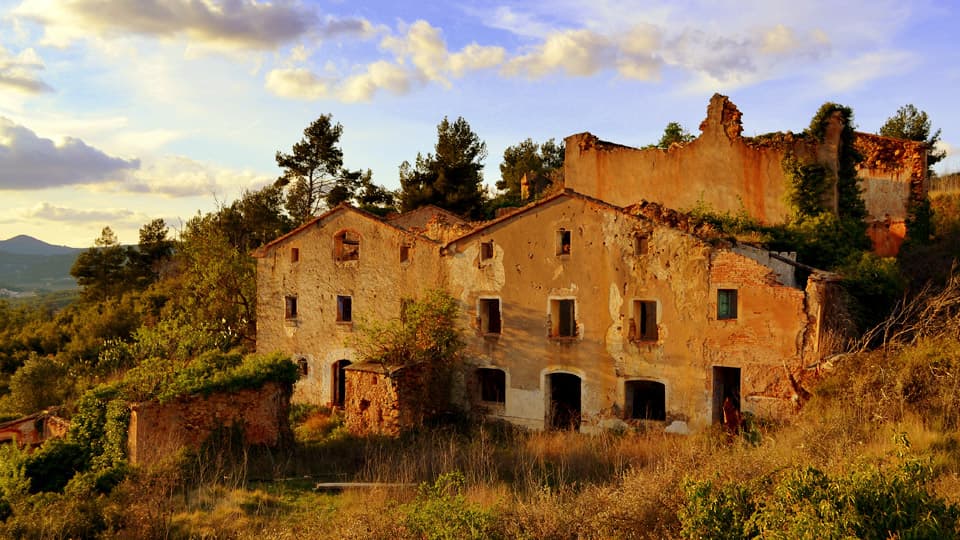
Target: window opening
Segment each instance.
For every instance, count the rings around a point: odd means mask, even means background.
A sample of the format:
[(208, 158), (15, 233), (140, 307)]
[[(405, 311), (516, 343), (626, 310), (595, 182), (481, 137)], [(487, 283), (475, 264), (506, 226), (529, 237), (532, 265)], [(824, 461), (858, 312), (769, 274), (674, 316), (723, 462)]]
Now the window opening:
[(571, 231), (561, 228), (557, 233), (557, 255), (566, 255), (571, 253)]
[(342, 359), (335, 362), (332, 367), (333, 375), (333, 398), (332, 402), (335, 407), (343, 408), (345, 405), (346, 389), (345, 368), (351, 364), (350, 360)]
[(553, 373), (548, 376), (550, 402), (548, 424), (552, 429), (579, 431), (581, 416), (581, 379), (576, 375), (565, 373)]
[(551, 337), (576, 337), (575, 303), (573, 299), (559, 299), (551, 301)]
[(360, 239), (359, 234), (353, 231), (342, 231), (335, 236), (336, 261), (350, 261), (359, 259), (360, 245)]
[(481, 333), (486, 334), (497, 334), (501, 333), (501, 321), (500, 300), (496, 298), (485, 298), (479, 300), (479, 325)]
[(298, 305), (296, 296), (285, 296), (285, 319), (296, 319), (298, 315)]
[(635, 255), (644, 255), (648, 253), (649, 245), (649, 237), (644, 234), (637, 234), (634, 238), (634, 247)]
[(638, 300), (634, 302), (634, 318), (636, 326), (636, 336), (639, 341), (658, 341), (657, 302), (653, 300)]
[(482, 261), (492, 259), (494, 255), (493, 242), (492, 240), (485, 242), (481, 242), (480, 249), (480, 260)]
[(737, 319), (737, 289), (718, 289), (717, 306), (717, 319)]
[(352, 322), (352, 296), (345, 296), (337, 295), (337, 322)]
[(666, 420), (665, 393), (665, 384), (653, 381), (627, 381), (625, 385), (627, 409), (632, 419), (655, 420), (662, 421)]
[(480, 397), (483, 402), (505, 403), (505, 373), (503, 370), (491, 368), (478, 368), (476, 371), (477, 379), (480, 390)]
[(306, 377), (308, 374), (308, 362), (306, 358), (300, 357), (297, 361), (298, 366), (300, 375)]
[(291, 248), (290, 253), (290, 260), (295, 263), (299, 261), (300, 251), (299, 253), (299, 248)]
[(401, 263), (407, 262), (409, 259), (410, 250), (410, 246), (406, 245), (401, 245), (399, 249), (399, 259)]

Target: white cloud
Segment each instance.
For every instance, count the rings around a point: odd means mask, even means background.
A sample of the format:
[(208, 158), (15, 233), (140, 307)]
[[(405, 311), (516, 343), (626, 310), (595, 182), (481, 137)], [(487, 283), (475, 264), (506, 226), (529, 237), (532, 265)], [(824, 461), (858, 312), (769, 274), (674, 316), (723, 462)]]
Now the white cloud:
[(917, 61), (913, 54), (904, 51), (887, 50), (866, 53), (848, 60), (824, 76), (824, 82), (831, 91), (847, 91), (861, 86), (870, 81), (903, 72)]
[(338, 97), (345, 102), (356, 102), (369, 101), (379, 89), (384, 89), (394, 94), (401, 95), (408, 92), (411, 84), (409, 72), (403, 68), (385, 61), (380, 61), (369, 65), (364, 73), (352, 76), (346, 79), (338, 91)]
[(51, 87), (37, 76), (36, 72), (44, 69), (44, 64), (33, 48), (27, 48), (14, 55), (0, 45), (0, 89), (6, 89), (27, 94), (36, 94), (51, 91)]
[(31, 190), (70, 185), (118, 181), (127, 177), (130, 171), (139, 168), (139, 160), (126, 160), (110, 156), (78, 139), (67, 137), (58, 144), (49, 139), (39, 137), (33, 131), (0, 116), (0, 190)]
[(104, 184), (96, 188), (104, 191), (152, 194), (168, 198), (176, 198), (200, 196), (216, 196), (228, 193), (233, 193), (239, 188), (251, 188), (264, 185), (272, 178), (249, 171), (239, 171), (204, 163), (182, 156), (163, 156), (154, 160), (150, 160), (126, 182), (114, 184)]
[(327, 17), (322, 19), (311, 9), (294, 2), (251, 0), (25, 0), (13, 13), (39, 22), (45, 26), (44, 42), (58, 46), (64, 46), (78, 39), (133, 34), (162, 38), (185, 37), (192, 41), (217, 47), (251, 49), (273, 49), (309, 34), (319, 39), (336, 38), (347, 35), (368, 36), (374, 32), (372, 25), (364, 19)]
[(539, 78), (556, 71), (560, 71), (573, 76), (590, 76), (611, 65), (615, 59), (616, 49), (614, 43), (604, 36), (589, 30), (568, 30), (552, 34), (541, 44), (528, 53), (511, 59), (501, 72), (507, 75), (523, 75), (530, 78)]
[(61, 206), (56, 206), (45, 202), (38, 204), (22, 213), (22, 217), (26, 219), (40, 219), (48, 221), (76, 223), (101, 222), (129, 222), (136, 214), (129, 209), (109, 208), (99, 208), (95, 210), (70, 208)]
[(316, 75), (307, 68), (299, 67), (276, 68), (267, 73), (265, 87), (273, 93), (281, 97), (310, 100), (314, 100), (328, 97), (331, 93), (332, 86), (336, 82)]

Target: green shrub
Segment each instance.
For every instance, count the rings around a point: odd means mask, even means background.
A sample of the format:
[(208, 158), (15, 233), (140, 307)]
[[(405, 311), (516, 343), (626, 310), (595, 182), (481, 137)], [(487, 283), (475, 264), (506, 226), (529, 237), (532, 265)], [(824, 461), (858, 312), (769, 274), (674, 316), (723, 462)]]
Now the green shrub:
[(680, 509), (678, 515), (681, 525), (681, 535), (686, 538), (725, 540), (734, 540), (752, 537), (748, 528), (748, 522), (755, 510), (755, 505), (751, 491), (744, 486), (733, 483), (718, 485), (711, 481), (688, 481), (682, 486), (687, 500), (686, 505)]
[(463, 492), (465, 481), (463, 474), (459, 472), (441, 474), (433, 484), (423, 483), (419, 486), (417, 497), (412, 503), (405, 505), (400, 509), (405, 516), (405, 525), (413, 533), (422, 538), (434, 540), (486, 539), (492, 537), (495, 518), (492, 512), (466, 501)]

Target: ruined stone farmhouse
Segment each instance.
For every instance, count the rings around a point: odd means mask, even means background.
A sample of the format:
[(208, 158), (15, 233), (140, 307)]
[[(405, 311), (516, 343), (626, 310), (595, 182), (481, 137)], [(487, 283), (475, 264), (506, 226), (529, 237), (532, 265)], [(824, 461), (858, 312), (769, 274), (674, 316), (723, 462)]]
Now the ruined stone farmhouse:
[[(787, 219), (781, 161), (788, 151), (836, 166), (836, 144), (829, 132), (823, 143), (779, 137), (776, 144), (763, 144), (740, 137), (739, 113), (725, 97), (714, 96), (698, 140), (666, 150), (639, 150), (601, 142), (588, 133), (568, 137), (564, 190), (488, 222), (472, 225), (433, 206), (385, 219), (342, 204), (258, 250), (258, 350), (290, 353), (300, 364), (302, 375), (294, 390), (294, 401), (344, 407), (358, 429), (390, 434), (421, 418), (400, 409), (416, 406), (416, 370), (363, 364), (349, 344), (356, 321), (400, 318), (405, 303), (436, 287), (459, 300), (467, 343), (463, 364), (449, 391), (452, 401), (475, 412), (535, 429), (571, 427), (591, 431), (625, 422), (694, 430), (720, 420), (723, 401), (729, 396), (741, 410), (761, 416), (781, 416), (793, 407), (807, 368), (828, 352), (837, 277), (798, 265), (790, 254), (775, 253), (706, 237), (671, 207), (690, 208), (702, 200), (721, 212), (745, 210), (770, 223)], [(899, 154), (882, 163), (904, 162), (897, 168), (877, 165), (860, 169), (871, 218), (881, 222), (878, 245), (894, 245), (912, 196), (924, 190), (925, 153), (905, 142), (857, 135)]]

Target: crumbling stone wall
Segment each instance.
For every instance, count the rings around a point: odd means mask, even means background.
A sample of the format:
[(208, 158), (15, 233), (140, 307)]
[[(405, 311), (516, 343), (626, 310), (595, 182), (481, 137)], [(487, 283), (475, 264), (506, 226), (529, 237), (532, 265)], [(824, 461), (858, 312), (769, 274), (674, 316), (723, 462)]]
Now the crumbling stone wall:
[(163, 404), (155, 401), (132, 404), (128, 435), (128, 456), (131, 463), (139, 465), (149, 465), (177, 452), (181, 448), (198, 449), (216, 429), (229, 428), (242, 430), (244, 443), (251, 445), (264, 445), (273, 447), (283, 444), (292, 438), (288, 421), (291, 390), (278, 383), (268, 382), (258, 389), (247, 389), (234, 392), (220, 392), (205, 396), (201, 395), (185, 396)]
[[(840, 133), (839, 124), (827, 130), (826, 140), (822, 143), (787, 133), (765, 138), (748, 139), (741, 136), (740, 113), (727, 97), (716, 94), (711, 100), (698, 138), (691, 142), (664, 150), (658, 148), (638, 149), (602, 141), (587, 132), (566, 137), (566, 153), (564, 166), (565, 186), (579, 192), (621, 206), (627, 206), (643, 199), (657, 202), (674, 209), (690, 209), (702, 202), (715, 211), (736, 213), (744, 210), (750, 215), (768, 223), (782, 222), (791, 214), (785, 199), (787, 181), (781, 165), (785, 156), (792, 155), (800, 160), (821, 163), (835, 173), (838, 167), (836, 150)], [(835, 196), (827, 205), (836, 207)]]

